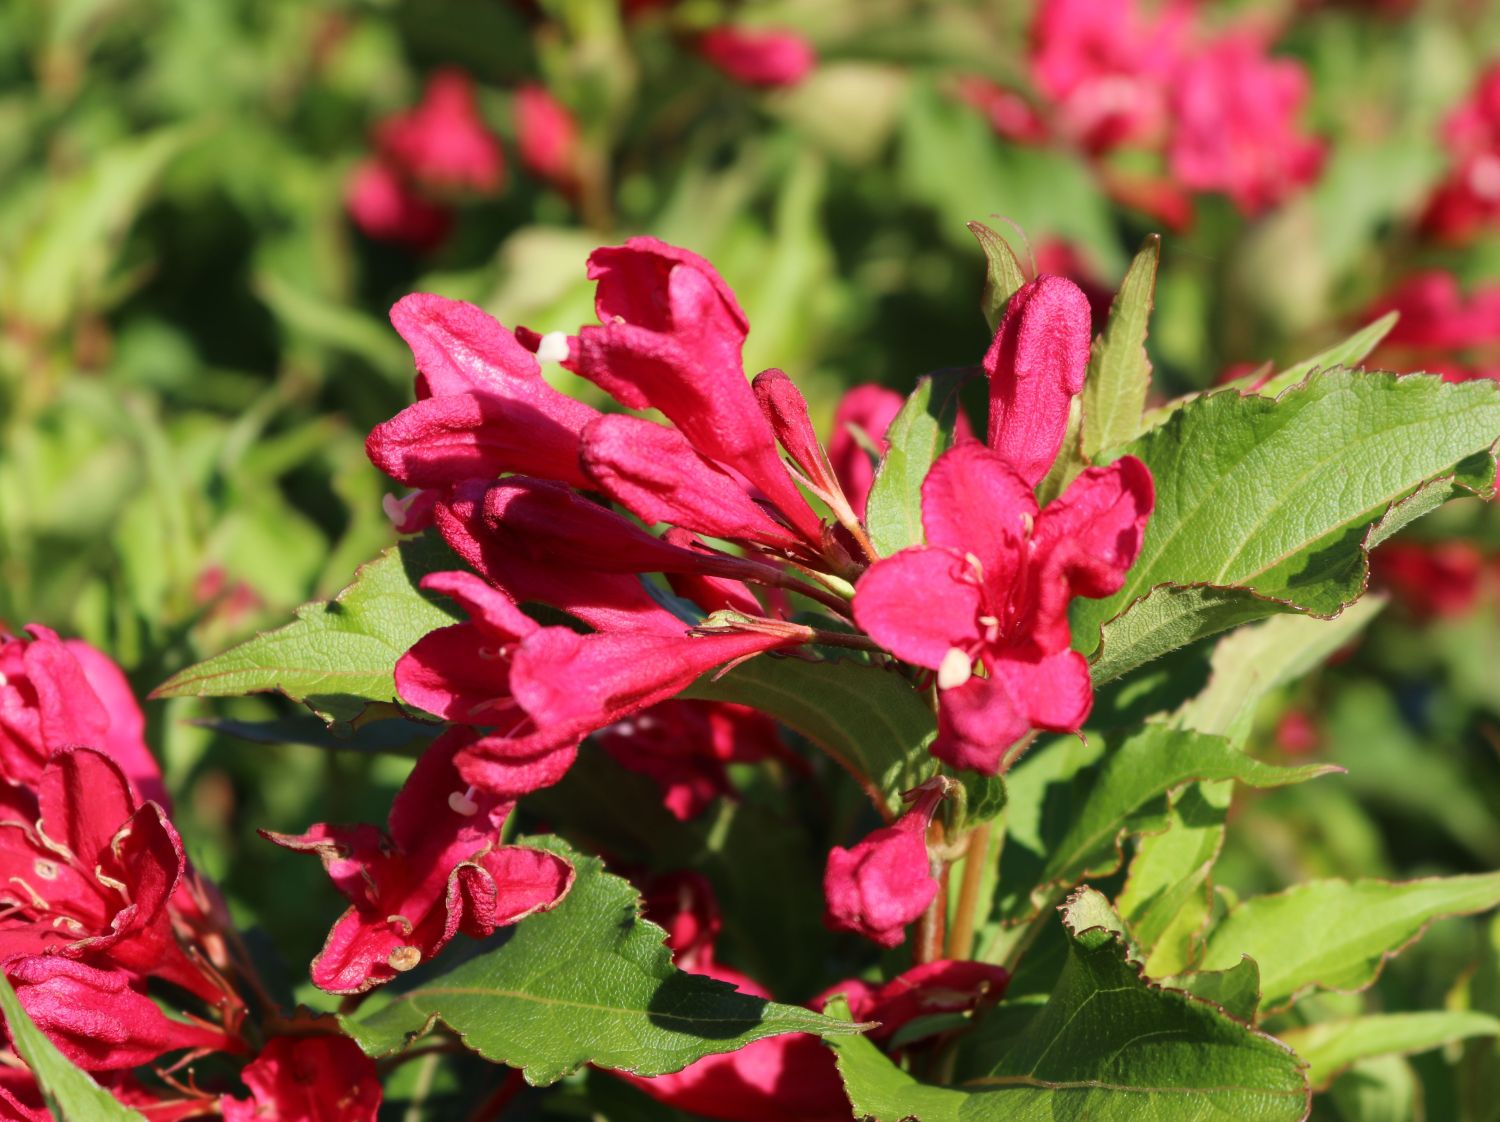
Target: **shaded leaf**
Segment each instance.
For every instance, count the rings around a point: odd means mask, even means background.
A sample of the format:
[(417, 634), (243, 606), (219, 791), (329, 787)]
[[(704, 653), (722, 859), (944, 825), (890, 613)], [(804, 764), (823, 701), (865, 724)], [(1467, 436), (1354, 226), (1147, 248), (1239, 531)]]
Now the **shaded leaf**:
[[(1253, 1024), (1260, 999), (1260, 978), (1258, 965), (1246, 955), (1237, 965), (1224, 970), (1192, 972), (1160, 979), (1160, 984), (1166, 987), (1184, 990), (1221, 1008), (1233, 1017)], [(1283, 1043), (1289, 1043), (1283, 1036)]]
[(992, 335), (997, 330), (1010, 297), (1026, 283), (1025, 273), (1013, 250), (1003, 236), (982, 222), (970, 221), (965, 224), (979, 243), (986, 259), (986, 271), (980, 307)]
[(818, 745), (856, 778), (876, 803), (896, 812), (902, 807), (899, 796), (936, 772), (936, 764), (926, 749), (936, 734), (936, 718), (909, 681), (892, 671), (845, 660), (812, 662), (798, 659), (761, 657), (745, 662), (719, 677), (706, 676), (684, 692), (683, 697), (738, 703), (763, 711)]
[(397, 661), (424, 634), (455, 621), (434, 596), (416, 587), (422, 575), (460, 565), (439, 539), (431, 534), (399, 543), (357, 571), (353, 582), (332, 601), (313, 602), (298, 609), (295, 622), (258, 636), (176, 674), (150, 694), (153, 698), (228, 696), (275, 691), (309, 706), (330, 725), (349, 726), (371, 703), (396, 703), (394, 668)]
[(786, 1006), (740, 993), (730, 984), (678, 971), (672, 964), (663, 929), (641, 918), (637, 894), (629, 882), (605, 872), (599, 859), (577, 854), (556, 838), (539, 838), (527, 843), (572, 860), (578, 873), (572, 889), (556, 909), (522, 920), (491, 948), (455, 968), (427, 978), (373, 1010), (341, 1021), (367, 1054), (377, 1057), (395, 1054), (440, 1024), (459, 1034), (465, 1045), (489, 1061), (521, 1068), (532, 1086), (551, 1083), (587, 1064), (648, 1076), (677, 1071), (703, 1056), (735, 1050), (755, 1040), (791, 1032), (854, 1033), (858, 1026), (795, 1006)]

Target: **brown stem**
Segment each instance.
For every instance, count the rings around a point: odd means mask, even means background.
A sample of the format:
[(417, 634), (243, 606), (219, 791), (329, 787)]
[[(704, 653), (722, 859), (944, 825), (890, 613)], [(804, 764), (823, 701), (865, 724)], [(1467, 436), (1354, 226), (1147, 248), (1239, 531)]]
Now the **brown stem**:
[[(914, 952), (915, 964), (920, 965), (936, 961), (943, 956), (944, 932), (947, 898), (948, 863), (944, 861), (939, 890), (918, 922)], [(941, 849), (943, 845), (943, 827), (941, 821), (934, 821), (929, 829), (928, 838), (929, 849)]]
[(957, 909), (947, 942), (947, 958), (954, 960), (971, 958), (977, 917), (976, 912), (987, 859), (991, 830), (990, 823), (984, 823), (969, 833), (963, 876)]

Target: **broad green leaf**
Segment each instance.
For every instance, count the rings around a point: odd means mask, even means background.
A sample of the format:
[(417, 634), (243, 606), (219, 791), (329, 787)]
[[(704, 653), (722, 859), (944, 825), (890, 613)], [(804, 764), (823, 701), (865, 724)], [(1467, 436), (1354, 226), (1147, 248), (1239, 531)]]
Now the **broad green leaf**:
[(1161, 828), (1167, 809), (1162, 796), (1193, 780), (1233, 780), (1259, 788), (1301, 782), (1339, 769), (1321, 765), (1282, 768), (1262, 763), (1233, 748), (1226, 739), (1152, 723), (1124, 740), (1095, 737), (1087, 747), (1073, 740), (1057, 740), (1023, 761), (1009, 776), (1008, 834), (1002, 861), (997, 903), (1001, 920), (1012, 924), (1034, 916), (1054, 890), (1119, 868), (1122, 838), (1134, 831)]
[(1472, 469), (1471, 457), (1487, 451), (1500, 435), (1500, 387), (1484, 381), (1455, 385), (1427, 376), (1405, 377), (1337, 371), (1317, 375), (1273, 400), (1224, 390), (1190, 403), (1165, 423), (1119, 451), (1139, 456), (1152, 471), (1157, 502), (1139, 557), (1116, 596), (1073, 602), (1074, 643), (1092, 658), (1095, 682), (1105, 681), (1191, 640), (1283, 611), (1331, 617), (1363, 592), (1367, 576), (1367, 548), (1394, 504), (1438, 480)]
[(21, 1005), (8, 980), (0, 972), (0, 1004), (11, 1041), (36, 1080), (47, 1106), (58, 1122), (145, 1122), (142, 1114), (122, 1104), (64, 1056), (34, 1024)]
[(980, 307), (991, 333), (997, 330), (1011, 296), (1026, 283), (1025, 274), (1014, 252), (1004, 237), (986, 224), (976, 221), (970, 221), (965, 224), (979, 243), (986, 259), (986, 272)]
[(735, 1050), (756, 1040), (795, 1031), (831, 1035), (858, 1032), (858, 1026), (798, 1007), (782, 1005), (740, 993), (730, 984), (676, 970), (665, 944), (665, 931), (641, 917), (637, 892), (627, 881), (605, 872), (601, 860), (576, 853), (555, 837), (527, 843), (570, 859), (578, 872), (573, 887), (556, 909), (525, 919), (474, 958), (396, 994), (376, 1010), (342, 1018), (345, 1028), (368, 1054), (377, 1058), (397, 1053), (440, 1024), (458, 1034), (466, 1046), (490, 1061), (520, 1068), (531, 1085), (549, 1084), (587, 1064), (644, 1075), (672, 1073), (707, 1055)]
[(1344, 1020), (1322, 1022), (1281, 1032), (1278, 1037), (1309, 1063), (1308, 1079), (1315, 1090), (1322, 1090), (1343, 1070), (1354, 1062), (1372, 1057), (1393, 1054), (1408, 1055), (1430, 1050), (1461, 1039), (1500, 1035), (1500, 1019), (1485, 1013), (1469, 1011), (1432, 1011), (1411, 1013), (1372, 1014)]
[(1261, 966), (1263, 1005), (1268, 1013), (1283, 1008), (1314, 987), (1348, 992), (1363, 989), (1376, 979), (1385, 961), (1417, 939), (1434, 919), (1485, 911), (1500, 905), (1500, 872), (1403, 882), (1326, 880), (1304, 883), (1279, 894), (1247, 899), (1232, 909), (1210, 934), (1203, 969), (1220, 969), (1233, 965), (1243, 955), (1250, 955)]
[(1160, 236), (1152, 234), (1137, 253), (1112, 304), (1106, 326), (1093, 343), (1082, 398), (1082, 454), (1090, 463), (1102, 452), (1130, 441), (1139, 433), (1151, 378), (1151, 365), (1145, 346), (1153, 303), (1160, 248)]
[(181, 671), (153, 691), (152, 698), (228, 696), (275, 691), (309, 706), (330, 725), (348, 726), (372, 703), (392, 704), (395, 700), (394, 665), (418, 639), (436, 628), (453, 623), (455, 618), (416, 586), (422, 576), (458, 564), (435, 535), (403, 541), (357, 571), (354, 582), (332, 601), (316, 602), (298, 608), (295, 622), (259, 635), (219, 655)]
[(1395, 325), (1399, 317), (1397, 312), (1391, 312), (1362, 328), (1347, 338), (1308, 359), (1280, 371), (1262, 385), (1256, 392), (1262, 396), (1273, 397), (1300, 382), (1314, 372), (1357, 367), (1379, 344)]
[(886, 431), (888, 448), (876, 472), (867, 501), (866, 524), (877, 552), (884, 557), (925, 541), (921, 517), (921, 487), (932, 464), (951, 445), (958, 407), (958, 376), (945, 374), (924, 375)]
[(1247, 955), (1235, 966), (1225, 970), (1191, 972), (1162, 978), (1158, 982), (1165, 987), (1184, 990), (1223, 1009), (1229, 1015), (1250, 1023), (1254, 1022), (1260, 999), (1260, 976), (1257, 964)]
[(706, 676), (683, 693), (684, 697), (744, 704), (769, 714), (819, 746), (854, 777), (876, 802), (895, 812), (901, 808), (900, 794), (934, 774), (937, 766), (927, 750), (936, 733), (936, 718), (909, 681), (891, 671), (847, 660), (812, 662), (798, 659), (761, 657), (747, 661), (719, 677)]
[(1048, 1001), (1019, 1034), (1010, 1037), (982, 1074), (972, 1074), (955, 1090), (923, 1085), (885, 1061), (867, 1040), (843, 1038), (830, 1041), (840, 1058), (840, 1070), (856, 1111), (886, 1122), (917, 1118), (924, 1122), (1140, 1122), (1199, 1122), (1212, 1117), (1248, 1122), (1298, 1122), (1306, 1116), (1310, 1095), (1297, 1058), (1280, 1043), (1184, 992), (1156, 987), (1143, 980), (1116, 934), (1093, 923), (1075, 898), (1062, 911), (1070, 939), (1068, 959)]

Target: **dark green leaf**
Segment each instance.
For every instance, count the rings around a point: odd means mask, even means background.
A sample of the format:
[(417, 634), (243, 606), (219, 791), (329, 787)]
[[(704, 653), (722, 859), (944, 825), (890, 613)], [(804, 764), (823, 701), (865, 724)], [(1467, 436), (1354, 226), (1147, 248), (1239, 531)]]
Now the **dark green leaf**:
[(850, 773), (870, 793), (873, 800), (895, 812), (901, 808), (900, 795), (934, 774), (937, 766), (926, 749), (936, 734), (936, 718), (911, 683), (895, 672), (847, 660), (814, 662), (797, 659), (760, 657), (744, 663), (716, 679), (711, 676), (699, 680), (682, 696), (744, 704), (771, 715), (818, 745)]
[(1260, 999), (1260, 979), (1258, 965), (1250, 957), (1243, 957), (1237, 965), (1225, 970), (1195, 972), (1162, 978), (1158, 983), (1166, 987), (1184, 990), (1221, 1008), (1230, 1015), (1250, 1023), (1254, 1023)]
[(549, 1084), (586, 1064), (647, 1075), (673, 1072), (706, 1055), (735, 1050), (758, 1039), (796, 1031), (828, 1035), (856, 1032), (857, 1026), (806, 1010), (742, 994), (729, 984), (674, 969), (663, 929), (641, 918), (637, 893), (628, 882), (604, 872), (601, 861), (578, 854), (553, 837), (528, 843), (570, 859), (578, 873), (569, 895), (553, 910), (523, 920), (475, 958), (394, 995), (379, 1008), (343, 1023), (368, 1054), (378, 1057), (398, 1052), (439, 1024), (459, 1034), (466, 1046), (490, 1061), (520, 1067), (531, 1085)]

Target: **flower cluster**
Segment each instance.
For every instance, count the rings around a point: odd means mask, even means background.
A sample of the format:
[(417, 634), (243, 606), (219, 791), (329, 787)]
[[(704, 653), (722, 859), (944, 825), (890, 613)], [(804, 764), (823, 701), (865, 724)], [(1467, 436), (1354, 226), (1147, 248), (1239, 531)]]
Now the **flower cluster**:
[(1481, 76), (1470, 97), (1447, 117), (1441, 134), (1450, 159), (1449, 174), (1430, 199), (1422, 222), (1427, 231), (1449, 243), (1466, 243), (1483, 229), (1500, 222), (1500, 62), (1489, 67)]
[(1001, 135), (1027, 144), (1057, 139), (1100, 159), (1120, 150), (1154, 153), (1163, 163), (1164, 174), (1145, 178), (1112, 164), (1101, 164), (1106, 183), (1119, 198), (1177, 226), (1191, 217), (1190, 192), (1225, 194), (1248, 215), (1265, 210), (1314, 178), (1322, 163), (1323, 144), (1301, 133), (1296, 122), (1309, 90), (1306, 74), (1298, 62), (1269, 56), (1267, 34), (1249, 23), (1208, 35), (1199, 28), (1196, 8), (1185, 0), (1170, 0), (1148, 17), (1133, 0), (1042, 0), (1032, 30), (1030, 68), (1035, 100), (982, 79), (965, 79), (959, 94), (982, 111)]
[[(285, 1020), (265, 1039), (265, 1027), (250, 1025), (252, 1009), (240, 986), (261, 992), (217, 892), (186, 860), (182, 840), (169, 819), (160, 773), (141, 737), (144, 719), (119, 668), (98, 651), (34, 625), (26, 637), (0, 637), (0, 859), (6, 874), (0, 893), (0, 966), (29, 1016), (71, 1062), (88, 1071), (116, 1097), (155, 1118), (176, 1119), (220, 1113), (230, 1122), (272, 1117), (288, 1122), (373, 1122), (382, 1098), (373, 1063), (331, 1024)], [(39, 1122), (52, 1118), (29, 1071), (8, 1053), (0, 1055), (0, 1120)], [(233, 1088), (208, 1089), (173, 1075), (198, 1057), (214, 1054), (243, 1061), (244, 1095)], [(164, 983), (176, 997), (170, 1014), (155, 999)]]
[[(967, 434), (933, 466), (921, 493), (926, 544), (880, 557), (862, 519), (874, 471), (865, 446), (880, 447), (900, 398), (866, 386), (844, 400), (829, 450), (816, 437), (804, 398), (785, 374), (772, 368), (747, 381), (740, 354), (750, 326), (729, 287), (705, 259), (647, 237), (590, 256), (599, 323), (565, 336), (506, 329), (472, 305), (424, 294), (402, 299), (391, 318), (417, 361), (417, 402), (369, 434), (371, 461), (414, 492), (390, 506), (402, 532), (434, 527), (470, 569), (429, 575), (422, 585), (459, 605), (467, 619), (424, 636), (396, 665), (399, 698), (456, 726), (424, 769), (412, 806), (461, 806), (472, 815), (462, 847), (492, 841), (474, 822), (500, 823), (514, 800), (562, 778), (584, 737), (594, 733), (618, 760), (657, 779), (673, 812), (685, 817), (728, 788), (722, 764), (780, 751), (774, 731), (742, 710), (673, 700), (701, 677), (755, 657), (842, 646), (901, 661), (916, 681), (937, 683), (942, 727), (933, 753), (952, 766), (996, 773), (1033, 729), (1076, 731), (1090, 712), (1088, 664), (1069, 648), (1067, 609), (1072, 597), (1112, 594), (1136, 555), (1153, 501), (1150, 473), (1132, 457), (1086, 471), (1054, 502), (1039, 508), (1033, 489), (1055, 459), (1086, 366), (1091, 330), (1088, 298), (1067, 279), (1043, 275), (1017, 292), (984, 360), (991, 402), (986, 444)], [(397, 877), (387, 890), (357, 841), (320, 831), (281, 843), (319, 851), (355, 906), (335, 930), (315, 971), (320, 984), (342, 991), (362, 989), (435, 952), (465, 921), (467, 902), (438, 888), (465, 856), (420, 864), (434, 873), (418, 888)], [(902, 883), (905, 870), (926, 870), (924, 831), (936, 802), (924, 794), (902, 823), (834, 856), (829, 875), (829, 921), (892, 945), (936, 889), (921, 876)], [(551, 387), (540, 362), (558, 362), (633, 410), (654, 410), (669, 423), (594, 408)], [(539, 893), (522, 895), (527, 909), (567, 886), (557, 870)], [(398, 806), (382, 854), (407, 847)], [(571, 621), (540, 623), (518, 607), (540, 604)], [(510, 872), (493, 876), (503, 899)]]
[(1437, 269), (1416, 273), (1375, 304), (1367, 316), (1372, 320), (1395, 310), (1400, 316), (1372, 359), (1372, 365), (1384, 369), (1438, 373), (1447, 381), (1460, 382), (1480, 378), (1500, 379), (1500, 283), (1481, 286), (1466, 295), (1454, 275)]

